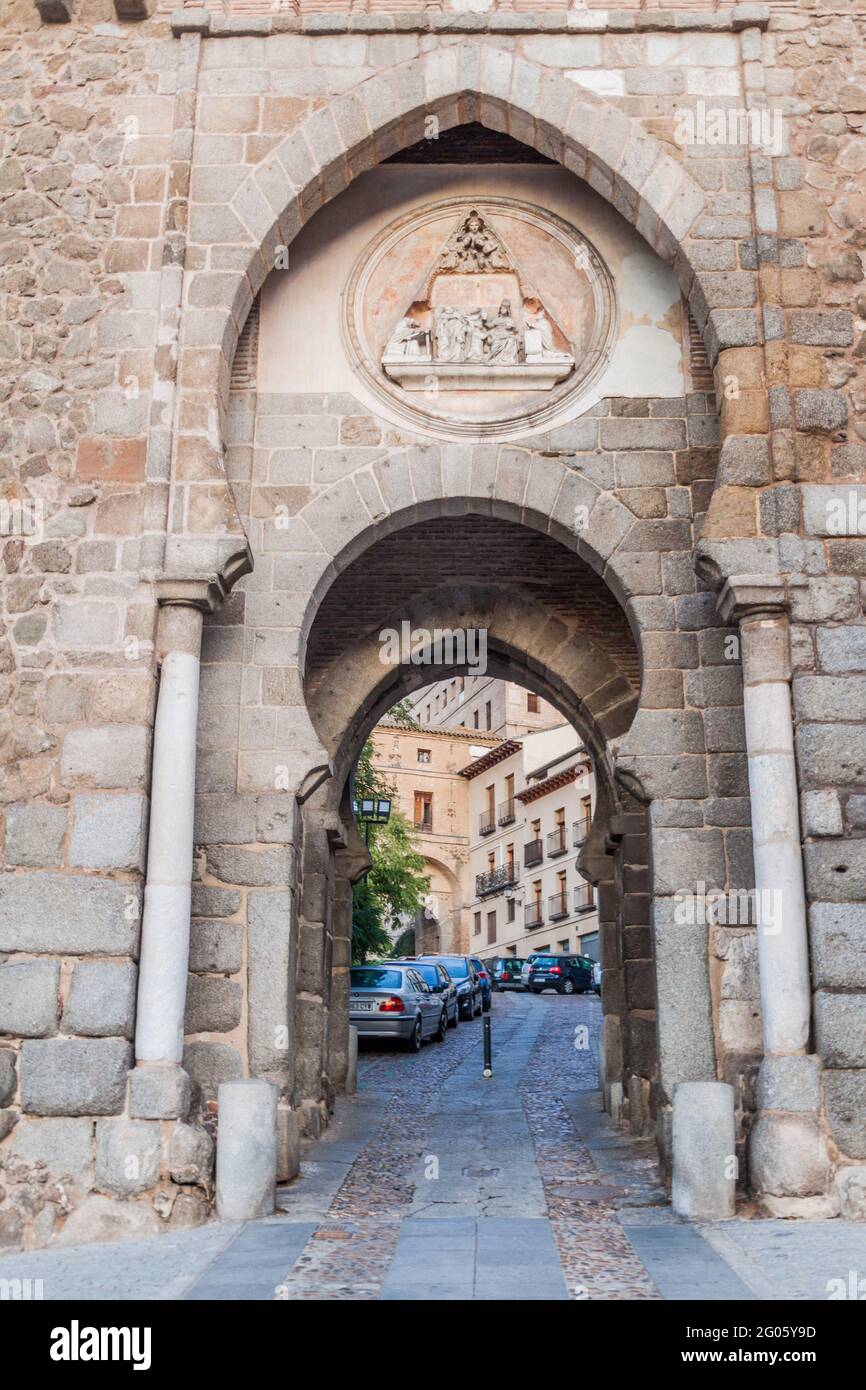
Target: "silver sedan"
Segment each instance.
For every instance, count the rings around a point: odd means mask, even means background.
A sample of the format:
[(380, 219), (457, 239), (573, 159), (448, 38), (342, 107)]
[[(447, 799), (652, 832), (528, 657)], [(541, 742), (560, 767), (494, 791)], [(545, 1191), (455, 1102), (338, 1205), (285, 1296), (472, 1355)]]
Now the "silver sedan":
[(359, 1037), (399, 1040), (410, 1051), (419, 1052), (423, 1038), (445, 1041), (448, 1025), (447, 1008), (441, 995), (434, 992), (417, 970), (409, 964), (385, 962), (353, 966), (350, 971), (350, 1023), (357, 1028)]

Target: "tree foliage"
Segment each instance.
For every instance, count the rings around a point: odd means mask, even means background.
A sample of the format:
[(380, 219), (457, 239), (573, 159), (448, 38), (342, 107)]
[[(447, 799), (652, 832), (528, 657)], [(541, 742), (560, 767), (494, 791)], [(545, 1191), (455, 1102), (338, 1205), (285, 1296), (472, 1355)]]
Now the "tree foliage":
[[(367, 740), (355, 766), (354, 799), (359, 805), (363, 798), (387, 798), (393, 803), (389, 821), (383, 825), (358, 826), (362, 834), (368, 834), (368, 847), (373, 863), (368, 875), (353, 887), (353, 915), (352, 958), (356, 962), (394, 953), (394, 941), (407, 917), (413, 916), (422, 906), (423, 896), (429, 888), (429, 877), (423, 873), (425, 859), (416, 849), (412, 828), (395, 806), (396, 790), (382, 771), (373, 766), (373, 743)], [(403, 701), (389, 712), (392, 718), (407, 728), (417, 727), (408, 712), (408, 701)]]

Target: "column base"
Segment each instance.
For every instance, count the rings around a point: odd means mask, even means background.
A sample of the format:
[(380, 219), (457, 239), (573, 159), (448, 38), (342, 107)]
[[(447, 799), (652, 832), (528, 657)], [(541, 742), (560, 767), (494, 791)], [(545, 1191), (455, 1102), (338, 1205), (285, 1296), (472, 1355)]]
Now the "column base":
[(131, 1118), (142, 1119), (186, 1119), (190, 1112), (192, 1087), (190, 1077), (182, 1067), (175, 1063), (147, 1063), (139, 1062), (128, 1075), (128, 1113)]
[(756, 1196), (761, 1200), (823, 1197), (828, 1193), (831, 1179), (831, 1167), (824, 1138), (819, 1129), (817, 1115), (810, 1113), (772, 1112), (764, 1111), (759, 1116), (751, 1131), (748, 1148), (751, 1185)]

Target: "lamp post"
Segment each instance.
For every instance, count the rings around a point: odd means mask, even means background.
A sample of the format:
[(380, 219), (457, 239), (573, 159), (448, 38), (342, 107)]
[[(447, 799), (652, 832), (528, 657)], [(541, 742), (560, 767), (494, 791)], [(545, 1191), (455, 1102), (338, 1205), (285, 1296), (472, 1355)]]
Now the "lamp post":
[(353, 800), (353, 810), (358, 823), (364, 826), (365, 842), (369, 848), (371, 826), (385, 824), (389, 821), (391, 813), (391, 800), (387, 798), (362, 798), (360, 802)]

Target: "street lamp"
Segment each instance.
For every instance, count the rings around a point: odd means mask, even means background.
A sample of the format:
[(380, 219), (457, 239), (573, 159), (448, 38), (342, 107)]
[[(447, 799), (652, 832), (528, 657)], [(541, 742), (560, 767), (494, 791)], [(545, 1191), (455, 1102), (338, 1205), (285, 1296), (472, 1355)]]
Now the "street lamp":
[(353, 810), (358, 822), (364, 826), (365, 834), (365, 842), (369, 847), (370, 825), (385, 824), (389, 821), (391, 813), (391, 800), (387, 798), (362, 798), (360, 802), (353, 801)]

